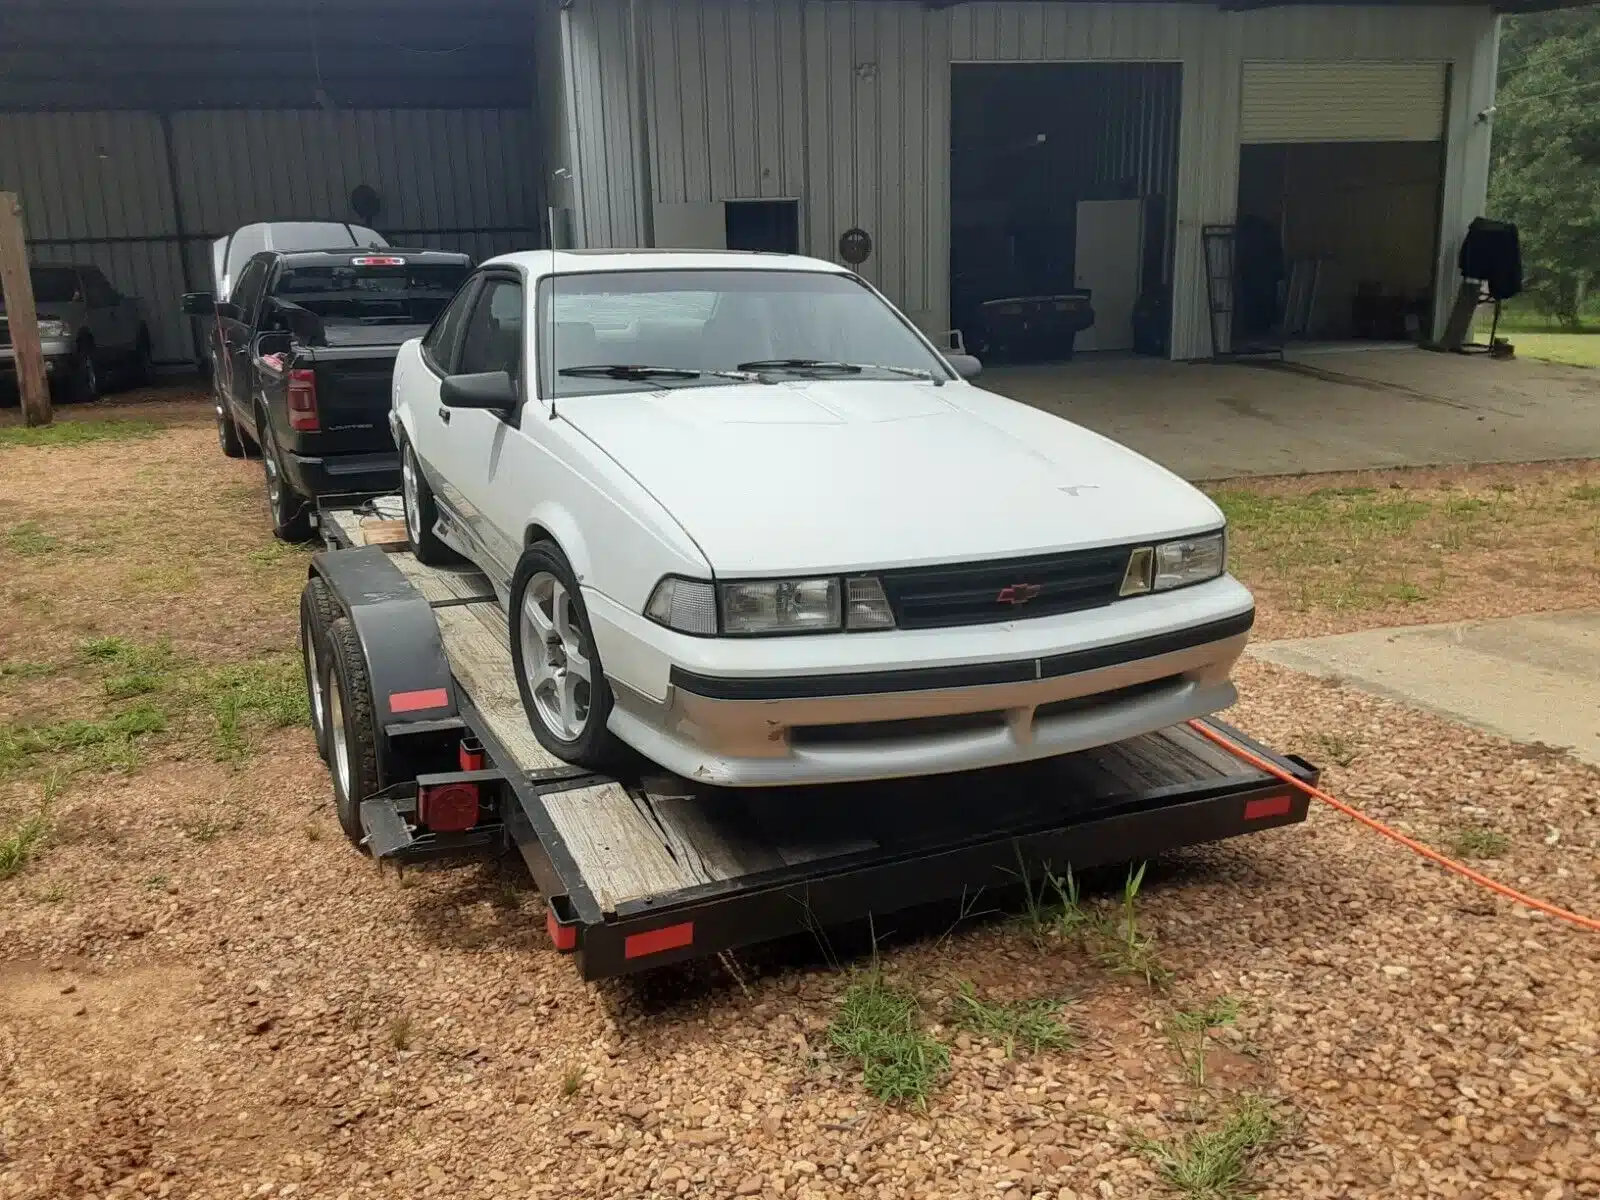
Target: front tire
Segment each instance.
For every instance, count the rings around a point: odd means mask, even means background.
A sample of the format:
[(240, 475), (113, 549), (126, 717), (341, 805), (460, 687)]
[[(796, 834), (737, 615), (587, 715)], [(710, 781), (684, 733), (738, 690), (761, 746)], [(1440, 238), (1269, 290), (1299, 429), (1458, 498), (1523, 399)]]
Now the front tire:
[(595, 770), (603, 770), (618, 758), (622, 746), (606, 726), (614, 702), (593, 642), (587, 613), (571, 567), (556, 544), (544, 540), (528, 548), (521, 557), (510, 588), (510, 635), (513, 664), (519, 690), (531, 729), (542, 745), (559, 758)]
[(330, 775), (333, 783), (336, 816), (345, 835), (358, 849), (366, 838), (360, 819), (361, 800), (383, 789), (377, 761), (376, 729), (369, 676), (356, 630), (348, 617), (339, 617), (329, 629), (322, 666), (327, 712)]
[(306, 542), (312, 535), (311, 517), (312, 502), (292, 488), (284, 472), (281, 452), (268, 416), (263, 412), (260, 416), (261, 448), (269, 511), (275, 535), (281, 540), (293, 543)]
[(100, 395), (100, 385), (93, 344), (86, 336), (78, 345), (72, 363), (66, 389), (67, 398), (75, 402), (86, 403), (94, 402)]
[(401, 441), (402, 495), (406, 528), (412, 552), (419, 561), (427, 565), (446, 566), (460, 561), (459, 556), (434, 533), (438, 515), (436, 500), (409, 442)]

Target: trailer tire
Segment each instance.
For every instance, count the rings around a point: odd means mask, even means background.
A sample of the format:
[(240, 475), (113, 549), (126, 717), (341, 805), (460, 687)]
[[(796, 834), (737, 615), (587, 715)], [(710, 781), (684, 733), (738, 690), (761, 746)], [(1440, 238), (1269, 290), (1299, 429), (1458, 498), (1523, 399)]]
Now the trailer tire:
[(321, 577), (313, 576), (308, 581), (302, 593), (300, 609), (302, 660), (309, 701), (310, 721), (319, 755), (326, 764), (329, 758), (329, 745), (326, 692), (323, 676), (323, 663), (327, 656), (328, 635), (332, 625), (344, 614), (330, 586)]
[(361, 800), (382, 790), (377, 751), (377, 731), (369, 676), (359, 636), (349, 617), (339, 617), (328, 630), (327, 651), (322, 668), (328, 705), (329, 765), (333, 783), (336, 814), (341, 827), (352, 844), (361, 847), (365, 837), (360, 818)]
[(406, 530), (413, 555), (424, 565), (441, 566), (454, 565), (461, 558), (435, 534), (434, 528), (439, 516), (435, 498), (413, 450), (408, 441), (400, 441), (403, 504)]

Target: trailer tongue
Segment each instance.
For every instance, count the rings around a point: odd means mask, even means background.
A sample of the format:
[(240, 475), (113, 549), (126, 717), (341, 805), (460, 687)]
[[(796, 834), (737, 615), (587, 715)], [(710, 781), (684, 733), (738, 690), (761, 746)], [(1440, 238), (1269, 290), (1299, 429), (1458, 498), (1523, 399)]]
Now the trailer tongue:
[[(319, 521), (330, 548), (314, 557), (308, 589), (324, 586), (337, 605), (322, 617), (303, 620), (309, 679), (325, 679), (340, 703), (312, 706), (330, 722), (326, 743), (347, 828), (373, 856), (405, 862), (517, 847), (547, 903), (547, 928), (557, 949), (574, 952), (587, 979), (626, 973), (1045, 876), (1045, 872), (1151, 857), (1164, 851), (1303, 821), (1309, 800), (1301, 790), (1228, 754), (1183, 725), (1083, 753), (998, 770), (857, 785), (749, 790), (708, 788), (643, 767), (636, 777), (603, 778), (556, 760), (533, 738), (521, 705), (510, 660), (505, 617), (487, 579), (471, 568), (426, 567), (406, 551), (392, 496), (323, 504)], [(1318, 772), (1300, 759), (1279, 756), (1219, 724), (1230, 737), (1300, 779), (1314, 783)]]

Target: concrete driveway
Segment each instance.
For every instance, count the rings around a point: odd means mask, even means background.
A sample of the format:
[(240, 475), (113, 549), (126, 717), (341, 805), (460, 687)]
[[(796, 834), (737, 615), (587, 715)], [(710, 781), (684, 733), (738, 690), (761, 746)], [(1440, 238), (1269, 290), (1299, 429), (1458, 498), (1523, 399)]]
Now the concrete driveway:
[(1486, 357), (1439, 354), (1408, 347), (1296, 352), (1288, 363), (1268, 365), (1175, 363), (1147, 358), (1086, 356), (1067, 364), (986, 370), (981, 385), (1102, 432), (1192, 479), (1203, 480), (1249, 475), (1307, 473), (1458, 463), (1521, 462), (1600, 456), (1600, 372), (1528, 360), (1494, 361)]

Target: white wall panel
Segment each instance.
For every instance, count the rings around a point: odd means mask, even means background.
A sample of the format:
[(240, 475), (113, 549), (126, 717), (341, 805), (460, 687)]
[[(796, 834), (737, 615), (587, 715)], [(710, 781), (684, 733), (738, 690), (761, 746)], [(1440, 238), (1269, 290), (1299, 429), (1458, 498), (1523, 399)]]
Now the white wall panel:
[(579, 245), (590, 247), (636, 247), (643, 243), (637, 170), (641, 155), (637, 134), (638, 97), (627, 0), (587, 0), (561, 12), (563, 57), (569, 74), (568, 100), (573, 141), (572, 167), (578, 200)]

